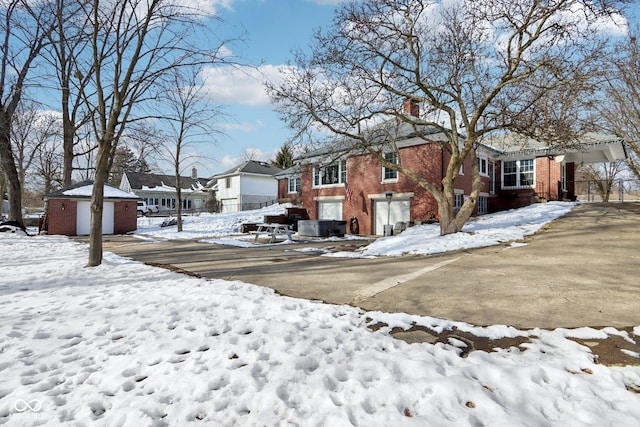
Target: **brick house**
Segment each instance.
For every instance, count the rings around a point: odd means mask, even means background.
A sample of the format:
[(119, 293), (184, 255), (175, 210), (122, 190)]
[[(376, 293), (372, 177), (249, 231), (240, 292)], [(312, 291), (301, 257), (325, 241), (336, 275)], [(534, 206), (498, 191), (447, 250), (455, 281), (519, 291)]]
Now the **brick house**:
[[(400, 222), (411, 224), (438, 219), (437, 203), (429, 193), (409, 178), (382, 166), (379, 160), (371, 154), (353, 151), (349, 145), (342, 142), (306, 154), (297, 160), (297, 165), (275, 175), (279, 182), (278, 193), (280, 202), (290, 202), (307, 209), (311, 219), (357, 220), (359, 234), (381, 235), (385, 224)], [(594, 163), (626, 158), (624, 142), (618, 138), (595, 134), (588, 134), (570, 149), (554, 149), (531, 139), (506, 137), (484, 141), (477, 150), (480, 173), (483, 184), (475, 214), (481, 214), (525, 206), (539, 200), (563, 200), (575, 198), (574, 177), (577, 163)], [(438, 142), (446, 141), (445, 135), (432, 128), (425, 129), (421, 138), (410, 133), (405, 137), (397, 138), (398, 151), (384, 153), (387, 160), (400, 163), (432, 183), (440, 183), (450, 158)], [(466, 159), (456, 181), (455, 204), (459, 208), (471, 192), (471, 159)], [(349, 202), (346, 183), (353, 194)]]
[[(45, 231), (50, 234), (73, 236), (78, 235), (88, 235), (91, 216), (90, 207), (93, 188), (93, 181), (88, 180), (62, 189), (44, 196), (45, 204), (45, 212), (40, 231)], [(102, 229), (104, 234), (124, 234), (137, 229), (137, 220), (136, 203), (139, 198), (134, 195), (105, 184), (104, 189), (103, 220)]]

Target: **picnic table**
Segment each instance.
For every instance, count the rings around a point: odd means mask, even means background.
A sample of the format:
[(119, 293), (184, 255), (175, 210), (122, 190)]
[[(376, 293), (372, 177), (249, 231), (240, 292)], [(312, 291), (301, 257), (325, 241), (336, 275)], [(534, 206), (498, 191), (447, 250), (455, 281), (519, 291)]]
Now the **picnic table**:
[(270, 237), (269, 243), (274, 243), (277, 236), (286, 236), (287, 240), (292, 240), (291, 236), (295, 233), (292, 231), (287, 224), (267, 223), (257, 224), (257, 229), (249, 233), (255, 235), (255, 240), (258, 240), (259, 236), (264, 235), (269, 235)]

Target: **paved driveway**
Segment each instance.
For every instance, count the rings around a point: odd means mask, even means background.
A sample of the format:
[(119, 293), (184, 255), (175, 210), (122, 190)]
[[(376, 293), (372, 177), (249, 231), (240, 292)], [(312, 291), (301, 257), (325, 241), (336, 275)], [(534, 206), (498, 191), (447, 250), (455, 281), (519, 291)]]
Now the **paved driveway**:
[(303, 243), (255, 248), (240, 248), (186, 241), (145, 243), (130, 237), (110, 237), (105, 239), (105, 250), (148, 263), (172, 266), (204, 277), (243, 281), (272, 288), (282, 294), (340, 304), (352, 304), (366, 309), (415, 314), (468, 322), (476, 325), (505, 324), (521, 328), (542, 327), (614, 326), (619, 328), (640, 325), (640, 206), (627, 204), (614, 206), (580, 205), (568, 215), (552, 223), (544, 230), (526, 240), (527, 246), (511, 247), (507, 244), (487, 248), (461, 251), (435, 256), (409, 256), (397, 258), (359, 259), (325, 257), (294, 249), (331, 246), (336, 250), (352, 250), (364, 242), (352, 241)]

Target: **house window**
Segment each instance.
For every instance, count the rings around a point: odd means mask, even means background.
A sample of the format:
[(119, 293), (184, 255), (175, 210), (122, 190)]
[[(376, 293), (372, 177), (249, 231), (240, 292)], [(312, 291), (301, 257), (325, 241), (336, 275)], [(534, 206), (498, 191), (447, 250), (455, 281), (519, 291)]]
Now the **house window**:
[[(382, 170), (383, 177), (383, 181), (389, 181), (398, 179), (398, 171), (383, 166), (383, 172)], [(389, 152), (385, 153), (384, 157), (387, 162), (398, 165), (398, 156), (396, 152)]]
[(533, 185), (534, 181), (534, 159), (523, 159), (525, 160), (511, 161), (505, 161), (503, 164), (503, 179), (504, 187), (506, 188), (529, 187)]
[(226, 177), (225, 182), (225, 187), (228, 189), (232, 188), (231, 187), (231, 177)]
[(457, 193), (455, 194), (454, 203), (454, 212), (457, 213), (460, 209), (462, 206), (464, 202), (464, 195), (461, 193)]
[(481, 157), (478, 158), (479, 170), (479, 174), (483, 176), (488, 176), (488, 162), (487, 158)]
[(485, 214), (488, 212), (488, 197), (484, 196), (479, 196), (478, 201), (477, 210), (478, 215)]
[(327, 166), (323, 166), (314, 168), (314, 186), (328, 185), (343, 184), (346, 180), (346, 160), (342, 160), (331, 164)]
[(494, 162), (490, 161), (488, 164), (489, 170), (489, 177), (490, 179), (489, 184), (489, 188), (490, 194), (495, 194), (496, 190), (495, 179), (495, 166)]
[(292, 177), (288, 178), (288, 192), (291, 193), (297, 193), (301, 191), (301, 178), (299, 177)]

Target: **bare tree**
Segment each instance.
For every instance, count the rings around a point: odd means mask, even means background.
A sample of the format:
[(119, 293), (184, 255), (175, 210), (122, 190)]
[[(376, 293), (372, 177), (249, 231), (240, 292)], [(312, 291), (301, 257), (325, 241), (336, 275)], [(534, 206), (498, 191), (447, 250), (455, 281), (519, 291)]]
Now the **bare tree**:
[(0, 45), (0, 165), (6, 179), (9, 202), (9, 219), (22, 223), (22, 185), (16, 165), (16, 160), (12, 149), (11, 138), (12, 121), (27, 86), (33, 83), (30, 79), (30, 73), (52, 29), (50, 11), (46, 2), (31, 2), (24, 0), (3, 1), (0, 8), (4, 13), (4, 18), (0, 23), (0, 32), (2, 39)]
[(12, 122), (12, 143), (16, 166), (23, 193), (20, 197), (24, 198), (27, 171), (33, 167), (41, 157), (41, 152), (46, 148), (47, 144), (51, 144), (53, 140), (59, 137), (60, 119), (59, 115), (53, 112), (41, 111), (36, 103), (23, 101), (19, 105), (14, 115)]
[(581, 180), (587, 181), (588, 188), (591, 188), (592, 183), (595, 191), (600, 198), (602, 202), (608, 202), (616, 179), (624, 170), (624, 162), (619, 161), (596, 164), (592, 164), (584, 165), (578, 170)]
[(208, 143), (215, 143), (214, 137), (221, 132), (212, 126), (212, 119), (220, 116), (221, 111), (210, 103), (205, 96), (203, 83), (199, 77), (198, 68), (180, 70), (175, 69), (168, 80), (166, 90), (163, 96), (159, 99), (166, 109), (167, 113), (165, 120), (168, 124), (167, 136), (161, 148), (161, 154), (172, 164), (175, 180), (176, 196), (177, 232), (183, 231), (182, 220), (183, 197), (182, 192), (182, 172), (196, 163), (200, 157), (194, 149), (198, 146)]
[(603, 81), (604, 93), (599, 93), (597, 98), (590, 103), (598, 113), (598, 119), (606, 130), (624, 139), (630, 151), (629, 156), (626, 162), (630, 169), (636, 177), (640, 179), (640, 50), (639, 29), (636, 27), (629, 32), (628, 36), (617, 45), (615, 54), (608, 57), (603, 63), (604, 76)]
[(38, 151), (38, 160), (35, 165), (36, 174), (40, 179), (42, 184), (43, 194), (48, 194), (63, 184), (62, 172), (63, 168), (63, 162), (61, 146), (61, 139), (52, 141), (52, 143), (46, 144)]
[(108, 5), (98, 0), (83, 3), (83, 10), (89, 23), (90, 59), (79, 68), (82, 75), (89, 75), (83, 70), (91, 70), (91, 78), (83, 93), (85, 104), (91, 116), (91, 124), (97, 144), (94, 185), (92, 195), (88, 266), (98, 266), (102, 260), (102, 222), (104, 189), (118, 144), (126, 129), (132, 123), (146, 120), (149, 116), (145, 107), (165, 88), (158, 82), (176, 69), (223, 62), (226, 58), (223, 54), (222, 44), (211, 50), (199, 49), (189, 42), (203, 29), (197, 25), (199, 16), (193, 14), (193, 9), (169, 0), (111, 0)]
[(87, 54), (90, 39), (84, 29), (88, 23), (88, 16), (82, 13), (82, 2), (75, 0), (55, 0), (54, 29), (50, 36), (50, 43), (47, 50), (47, 55), (55, 71), (59, 87), (57, 89), (60, 96), (60, 109), (62, 117), (63, 161), (63, 185), (68, 186), (72, 184), (73, 165), (74, 157), (81, 154), (75, 152), (75, 146), (80, 142), (77, 137), (77, 133), (81, 127), (85, 125), (89, 118), (84, 108), (82, 95), (92, 76), (93, 71), (92, 67), (86, 68), (81, 72), (78, 67), (77, 60)]
[[(608, 20), (613, 12), (609, 4), (584, 0), (560, 0), (549, 2), (506, 0), (448, 2), (428, 0), (382, 0), (369, 2), (345, 2), (338, 10), (332, 27), (315, 35), (312, 54), (296, 53), (293, 66), (283, 69), (283, 83), (267, 83), (272, 100), (277, 103), (283, 118), (301, 139), (318, 134), (316, 129), (348, 142), (351, 149), (376, 155), (382, 165), (405, 175), (432, 194), (437, 202), (441, 234), (459, 232), (474, 210), (482, 187), (475, 149), (483, 137), (509, 129), (565, 139), (575, 135), (570, 126), (558, 120), (572, 117), (564, 112), (556, 118), (544, 100), (563, 92), (577, 94), (593, 74), (591, 65), (604, 48), (605, 40), (600, 35), (603, 22)], [(412, 133), (428, 142), (434, 129), (444, 135), (442, 146), (449, 159), (441, 182), (431, 182), (419, 171), (384, 159), (385, 150), (398, 152), (398, 139)], [(454, 185), (465, 158), (471, 158), (472, 191), (458, 212), (454, 211)], [(419, 117), (404, 112), (402, 106), (406, 99), (422, 107)], [(542, 123), (536, 127), (530, 128), (530, 123)]]
[(241, 159), (246, 162), (249, 161), (256, 161), (260, 160), (263, 156), (263, 154), (259, 149), (251, 147), (248, 147), (244, 148), (240, 156)]

